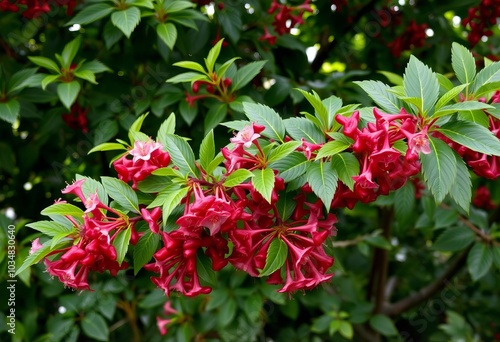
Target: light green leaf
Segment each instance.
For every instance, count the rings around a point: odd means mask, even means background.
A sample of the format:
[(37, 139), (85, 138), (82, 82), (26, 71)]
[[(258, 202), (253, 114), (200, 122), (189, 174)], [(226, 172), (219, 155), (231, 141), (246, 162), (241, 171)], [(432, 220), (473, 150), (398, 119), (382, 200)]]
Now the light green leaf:
[(150, 230), (147, 230), (141, 237), (134, 248), (133, 256), (134, 264), (134, 275), (136, 275), (144, 265), (150, 261), (158, 246), (160, 239), (160, 235), (154, 233)]
[(467, 258), (467, 264), (468, 270), (471, 276), (473, 281), (476, 281), (484, 276), (489, 270), (493, 262), (493, 254), (490, 246), (480, 242), (476, 242), (470, 251)]
[[(156, 29), (157, 33), (160, 38), (170, 49), (171, 50), (173, 50), (175, 43), (177, 39), (177, 29), (175, 25), (167, 22), (168, 23), (161, 23), (157, 25)], [(188, 62), (183, 62), (186, 63)]]
[(354, 142), (353, 140), (349, 138), (342, 135), (342, 139), (338, 139), (328, 142), (320, 148), (317, 154), (316, 159), (317, 160), (324, 158), (329, 157), (344, 151), (345, 150), (351, 146)]
[(282, 239), (278, 237), (273, 240), (270, 244), (267, 253), (265, 266), (260, 273), (258, 277), (268, 276), (270, 275), (282, 267), (284, 264), (288, 255), (288, 247)]
[(403, 86), (403, 77), (402, 77), (399, 75), (392, 72), (384, 71), (379, 71), (377, 72), (383, 75), (387, 78), (389, 82), (396, 86)]
[(448, 193), (454, 184), (457, 173), (457, 161), (455, 157), (454, 152), (446, 143), (439, 139), (430, 136), (429, 144), (432, 153), (426, 154), (420, 153), (420, 158), (422, 165), (422, 170), (425, 182), (427, 184), (437, 203), (441, 202)]
[(462, 92), (468, 85), (469, 84), (462, 84), (453, 88), (445, 93), (437, 102), (435, 106), (435, 111), (437, 111), (442, 107), (452, 100)]
[(31, 61), (31, 62), (48, 70), (50, 70), (58, 74), (61, 74), (59, 66), (52, 60), (48, 58), (39, 56), (31, 56), (27, 58)]
[(165, 226), (170, 215), (173, 211), (181, 202), (186, 196), (187, 195), (189, 191), (189, 187), (185, 187), (180, 189), (171, 191), (167, 197), (166, 198), (162, 208), (162, 220), (163, 226)]
[(310, 164), (307, 170), (307, 181), (313, 191), (321, 200), (325, 206), (327, 210), (329, 210), (334, 195), (337, 188), (338, 182), (338, 175), (332, 167), (331, 162), (315, 162)]
[(49, 240), (43, 243), (41, 247), (31, 254), (24, 260), (22, 265), (17, 269), (15, 274), (16, 276), (23, 272), (32, 265), (37, 263), (53, 251), (62, 249), (71, 245), (72, 240), (68, 238), (69, 239), (63, 239), (59, 241), (56, 245), (52, 246), (52, 240)]
[(116, 11), (111, 15), (111, 19), (112, 23), (124, 33), (127, 38), (131, 38), (129, 37), (139, 23), (141, 18), (141, 12), (139, 8), (135, 7), (128, 7), (127, 9), (123, 10)]
[(443, 233), (439, 235), (435, 242), (433, 243), (432, 247), (434, 250), (454, 252), (459, 251), (464, 249), (468, 246), (475, 241), (476, 236), (474, 232), (468, 228), (463, 226), (456, 226), (445, 229)]
[(55, 236), (62, 233), (63, 234), (69, 234), (72, 230), (71, 228), (63, 225), (56, 222), (50, 221), (37, 221), (39, 222), (35, 222), (27, 224), (26, 226), (36, 230), (48, 236)]
[(277, 160), (282, 159), (287, 156), (294, 151), (300, 146), (303, 144), (299, 141), (290, 141), (280, 145), (269, 153), (267, 160), (268, 163), (270, 163)]
[(195, 4), (194, 4), (189, 1), (165, 1), (163, 9), (164, 9), (166, 13), (173, 13), (181, 11), (190, 8), (195, 7)]
[(257, 169), (252, 172), (254, 176), (252, 179), (252, 184), (257, 192), (261, 194), (265, 200), (269, 203), (271, 203), (271, 198), (274, 187), (275, 180), (274, 173), (272, 169)]
[(157, 141), (161, 143), (164, 147), (166, 144), (166, 135), (169, 134), (174, 134), (175, 132), (176, 121), (175, 114), (171, 113), (169, 116), (160, 126), (157, 133)]
[(500, 140), (488, 129), (482, 126), (472, 122), (462, 121), (451, 121), (439, 127), (438, 131), (447, 137), (456, 142), (475, 151), (489, 155), (495, 155), (500, 156)]
[(205, 57), (205, 62), (208, 72), (211, 73), (214, 71), (214, 67), (217, 59), (220, 53), (220, 52), (224, 39), (220, 39), (210, 50), (208, 55), (206, 59)]
[(236, 186), (240, 184), (249, 178), (253, 177), (256, 175), (250, 171), (246, 169), (237, 169), (228, 175), (225, 180), (223, 184), (223, 186), (228, 188)]
[(476, 74), (476, 69), (475, 60), (471, 52), (467, 49), (458, 43), (454, 42), (452, 45), (452, 67), (454, 71), (456, 76), (461, 83), (469, 83), (469, 84), (473, 81)]
[(311, 94), (299, 88), (294, 89), (299, 91), (313, 107), (315, 111), (315, 115), (321, 124), (320, 128), (324, 131), (328, 131), (330, 128), (330, 120), (333, 125), (333, 121), (330, 117), (329, 113), (325, 105), (321, 100), (318, 94), (313, 90)]
[(47, 86), (51, 83), (55, 82), (56, 81), (60, 78), (60, 75), (47, 75), (42, 79), (41, 84), (42, 90), (45, 90)]
[(342, 105), (342, 99), (335, 96), (331, 96), (321, 101), (327, 110), (328, 116), (327, 127), (329, 131), (333, 129), (334, 131), (336, 126), (337, 125), (341, 126), (340, 125), (339, 123), (335, 122), (334, 118), (339, 110), (341, 109)]
[(200, 146), (199, 157), (200, 155), (200, 164), (203, 169), (208, 172), (207, 168), (208, 169), (210, 164), (213, 160), (215, 156), (215, 146), (213, 130), (210, 130), (203, 140)]
[(265, 130), (261, 134), (264, 136), (283, 143), (284, 141), (283, 139), (285, 135), (285, 127), (283, 121), (277, 112), (267, 106), (261, 104), (247, 103), (243, 103), (244, 111), (249, 120), (258, 124), (265, 126)]
[(108, 195), (112, 198), (122, 207), (130, 211), (138, 213), (140, 212), (139, 207), (137, 195), (132, 189), (129, 185), (121, 180), (111, 177), (105, 176), (101, 176), (101, 181)]
[(81, 43), (81, 36), (79, 36), (67, 44), (66, 44), (62, 52), (63, 67), (67, 69), (69, 69), (71, 64), (72, 64), (74, 58), (80, 47)]
[(422, 107), (423, 112), (422, 115), (426, 115), (432, 108), (435, 104), (439, 95), (439, 84), (436, 76), (429, 67), (428, 67), (412, 55), (408, 64), (405, 70), (404, 79), (403, 83), (406, 96), (411, 97), (420, 98), (422, 102)]
[(119, 143), (102, 143), (92, 148), (88, 153), (89, 154), (97, 151), (101, 151), (120, 150), (126, 150), (126, 147), (123, 145)]
[(445, 106), (441, 108), (432, 115), (433, 118), (437, 118), (443, 116), (455, 113), (459, 111), (468, 110), (476, 110), (489, 109), (493, 108), (492, 106), (482, 102), (476, 101), (468, 101), (466, 102), (461, 102)]
[(78, 69), (80, 71), (87, 70), (93, 72), (94, 74), (103, 72), (107, 71), (111, 71), (111, 69), (109, 68), (101, 62), (97, 60), (93, 60), (93, 61), (86, 62), (81, 65)]
[(220, 77), (224, 76), (226, 72), (233, 64), (237, 59), (240, 59), (240, 57), (235, 57), (225, 62), (221, 65), (216, 68), (216, 72), (218, 76), (219, 77)]
[(196, 62), (190, 61), (181, 61), (173, 64), (175, 66), (200, 72), (204, 74), (206, 73), (206, 72), (202, 65)]
[(91, 23), (109, 15), (114, 9), (112, 5), (108, 3), (100, 3), (91, 5), (85, 7), (70, 20), (66, 25), (67, 26), (76, 24), (85, 25)]
[(19, 115), (20, 109), (20, 103), (15, 99), (11, 99), (6, 102), (0, 102), (0, 119), (1, 119), (12, 124), (16, 121)]
[(53, 215), (60, 215), (67, 216), (82, 217), (84, 213), (81, 209), (71, 204), (67, 203), (56, 203), (41, 211), (41, 214), (46, 216)]
[(205, 75), (201, 74), (197, 72), (185, 72), (187, 73), (182, 73), (166, 80), (166, 82), (171, 83), (175, 83), (192, 82), (200, 80), (209, 81), (211, 80)]
[(463, 110), (458, 112), (457, 120), (472, 122), (482, 126), (486, 128), (488, 128), (490, 123), (489, 118), (489, 116), (482, 110)]
[(76, 81), (70, 81), (72, 82), (67, 82), (58, 84), (57, 89), (57, 93), (59, 98), (64, 105), (68, 110), (70, 110), (72, 105), (75, 101), (81, 88), (80, 83)]
[(476, 77), (471, 88), (472, 88), (473, 93), (477, 93), (479, 89), (484, 87), (484, 86), (492, 83), (496, 83), (500, 81), (500, 62), (496, 62), (490, 64), (480, 71), (478, 72)]
[(116, 261), (117, 261), (119, 265), (121, 265), (128, 250), (131, 234), (131, 228), (130, 226), (126, 229), (119, 231), (113, 241), (113, 245), (116, 249), (117, 257)]
[(88, 70), (78, 70), (76, 71), (75, 71), (74, 75), (78, 78), (86, 80), (94, 84), (97, 84), (95, 77), (95, 75), (92, 71)]

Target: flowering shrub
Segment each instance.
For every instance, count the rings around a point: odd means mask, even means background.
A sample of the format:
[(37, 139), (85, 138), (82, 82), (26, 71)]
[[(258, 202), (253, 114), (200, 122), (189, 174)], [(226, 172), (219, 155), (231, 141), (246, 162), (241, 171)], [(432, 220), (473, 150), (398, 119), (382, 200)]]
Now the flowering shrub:
[[(0, 44), (4, 49), (0, 71), (0, 130), (7, 140), (0, 141), (1, 225), (10, 228), (7, 236), (0, 230), (0, 264), (9, 278), (17, 277), (15, 318), (5, 315), (7, 326), (0, 325), (0, 338), (31, 341), (94, 340), (172, 341), (339, 340), (498, 340), (498, 327), (490, 320), (498, 314), (496, 287), (499, 266), (498, 213), (500, 65), (496, 60), (497, 30), (485, 0), (477, 4), (446, 2), (429, 6), (412, 2), (332, 1), (123, 1), (0, 1)], [(12, 313), (10, 302), (0, 304), (3, 312)]]

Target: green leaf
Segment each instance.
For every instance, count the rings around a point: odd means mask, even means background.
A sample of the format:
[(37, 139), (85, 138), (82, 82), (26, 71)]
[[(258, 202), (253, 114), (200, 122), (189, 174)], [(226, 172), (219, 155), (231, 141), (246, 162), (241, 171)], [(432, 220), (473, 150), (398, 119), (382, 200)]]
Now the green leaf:
[(453, 88), (445, 93), (437, 102), (435, 106), (435, 111), (437, 111), (442, 107), (459, 95), (468, 85), (469, 84), (462, 84)]
[(69, 234), (72, 230), (72, 229), (56, 222), (50, 221), (37, 221), (39, 222), (35, 222), (27, 224), (26, 226), (36, 230), (48, 236), (55, 236), (62, 233), (65, 234)]
[(271, 203), (271, 198), (274, 187), (275, 179), (273, 170), (268, 168), (269, 169), (257, 169), (252, 172), (254, 176), (252, 179), (252, 184), (257, 192), (259, 192), (268, 203)]
[(205, 117), (204, 124), (204, 129), (205, 133), (206, 133), (216, 127), (225, 119), (227, 115), (228, 107), (226, 103), (221, 103), (210, 106), (210, 107)]
[(37, 79), (35, 74), (39, 68), (26, 68), (15, 73), (9, 80), (7, 87), (7, 93), (8, 95), (13, 93), (26, 87), (35, 86), (30, 82)]
[(57, 89), (57, 93), (59, 98), (64, 105), (68, 110), (70, 110), (72, 105), (75, 101), (81, 88), (80, 83), (76, 81), (72, 81), (70, 82), (66, 82), (58, 84)]
[[(216, 72), (218, 77), (220, 77), (224, 76), (226, 72), (233, 64), (237, 59), (242, 59), (239, 57), (235, 57), (225, 62), (221, 65), (216, 68)], [(203, 66), (202, 68), (203, 72), (204, 72)]]
[(476, 236), (474, 232), (468, 228), (463, 226), (457, 226), (445, 229), (443, 233), (439, 235), (435, 242), (433, 243), (432, 247), (434, 250), (454, 252), (463, 250), (468, 246), (475, 241)]
[(500, 80), (500, 63), (496, 62), (485, 67), (485, 68), (478, 72), (476, 77), (471, 88), (473, 92), (477, 95), (476, 93), (482, 88), (484, 89), (486, 85), (499, 82)]
[(130, 211), (138, 213), (140, 212), (139, 207), (137, 195), (132, 189), (129, 185), (121, 180), (111, 177), (101, 176), (101, 181), (108, 195), (112, 198), (122, 207)]
[(58, 74), (61, 74), (59, 66), (52, 60), (48, 58), (39, 56), (31, 56), (27, 58), (33, 63), (40, 66), (45, 68), (45, 69), (53, 71)]
[(224, 39), (220, 39), (210, 50), (208, 55), (206, 59), (205, 57), (205, 62), (208, 72), (211, 73), (213, 72), (216, 61), (220, 53), (220, 52)]
[(156, 30), (158, 35), (163, 42), (168, 46), (170, 50), (173, 50), (175, 43), (177, 39), (177, 29), (175, 25), (167, 22), (168, 23), (161, 23), (157, 25)]
[(160, 239), (160, 235), (154, 233), (150, 230), (147, 230), (141, 237), (134, 248), (133, 256), (134, 264), (134, 275), (136, 275), (144, 265), (150, 261), (158, 246)]
[(119, 231), (113, 241), (113, 245), (116, 249), (117, 257), (116, 261), (117, 261), (119, 265), (121, 265), (128, 250), (131, 234), (131, 228), (130, 226), (126, 229)]
[(75, 70), (74, 76), (76, 76), (78, 78), (86, 80), (94, 84), (97, 84), (95, 77), (95, 75), (92, 71), (88, 70), (77, 70), (76, 72)]
[(451, 187), (449, 194), (452, 199), (468, 214), (470, 209), (470, 205), (472, 196), (472, 185), (471, 180), (470, 173), (464, 161), (456, 153), (455, 156), (457, 163), (457, 173), (455, 181), (454, 180), (455, 185)]
[(203, 253), (202, 249), (199, 249), (197, 253), (196, 265), (196, 269), (201, 281), (205, 284), (213, 287), (217, 286), (217, 278), (216, 274), (213, 269), (211, 264), (211, 260)]
[(343, 138), (334, 140), (329, 142), (328, 142), (320, 148), (315, 159), (318, 160), (322, 158), (329, 157), (344, 151), (345, 150), (351, 146), (354, 142), (353, 140), (349, 138), (342, 135)]
[(473, 281), (476, 281), (484, 276), (489, 270), (493, 262), (493, 254), (489, 246), (480, 242), (476, 242), (470, 251), (467, 258), (467, 264), (468, 270), (471, 276)]
[(476, 91), (475, 96), (478, 98), (482, 96), (484, 96), (492, 92), (496, 91), (500, 89), (500, 81), (495, 81), (497, 82), (488, 83), (482, 86)]
[(88, 154), (99, 151), (121, 150), (126, 150), (126, 147), (123, 145), (119, 143), (112, 143), (106, 142), (108, 143), (103, 143), (96, 146), (91, 149), (88, 153)]
[(433, 118), (437, 118), (443, 116), (458, 112), (458, 111), (471, 110), (475, 110), (490, 109), (495, 108), (485, 103), (477, 101), (469, 101), (465, 102), (461, 102), (445, 106), (441, 108), (432, 115)]
[(294, 198), (294, 194), (290, 192), (286, 192), (287, 193), (281, 194), (280, 194), (277, 204), (276, 202), (276, 207), (278, 211), (280, 219), (281, 217), (282, 221), (284, 221), (288, 220), (293, 213), (296, 207), (297, 203), (295, 199)]
[(48, 85), (60, 79), (60, 75), (54, 75), (50, 74), (52, 75), (47, 75), (42, 79), (41, 84), (42, 90), (45, 90)]
[(208, 172), (209, 166), (211, 162), (212, 162), (215, 156), (215, 146), (214, 139), (213, 130), (210, 130), (203, 140), (200, 146), (199, 157), (200, 155), (200, 164), (203, 169)]
[(404, 89), (407, 97), (421, 98), (421, 108), (423, 111), (422, 115), (426, 115), (432, 108), (436, 102), (439, 95), (439, 84), (436, 76), (429, 67), (428, 67), (412, 55), (408, 64), (405, 70), (404, 79)]
[(267, 160), (268, 163), (285, 158), (287, 156), (297, 149), (297, 148), (303, 144), (299, 141), (290, 141), (280, 145), (269, 153)]
[(424, 179), (435, 199), (437, 203), (441, 202), (448, 193), (455, 182), (457, 171), (457, 161), (455, 157), (454, 152), (445, 142), (434, 137), (430, 137), (428, 142), (432, 153), (426, 154), (420, 153), (420, 157)]
[(339, 329), (339, 333), (344, 337), (350, 340), (353, 338), (353, 334), (354, 334), (352, 325), (350, 322), (346, 321), (341, 321)]
[(463, 111), (459, 111), (457, 116), (458, 120), (473, 122), (486, 128), (488, 128), (490, 123), (489, 118), (489, 116), (482, 110), (465, 110)]
[(399, 228), (406, 228), (412, 223), (411, 220), (414, 214), (415, 209), (416, 205), (415, 192), (415, 187), (411, 181), (407, 181), (405, 185), (395, 191), (394, 198), (394, 210), (398, 225)]
[(338, 182), (338, 177), (336, 172), (332, 167), (331, 162), (315, 162), (310, 164), (307, 170), (307, 181), (313, 191), (321, 200), (325, 206), (327, 210), (329, 210), (334, 195), (337, 188)]
[(231, 86), (231, 90), (234, 91), (238, 90), (242, 88), (250, 82), (254, 77), (258, 75), (260, 71), (266, 63), (268, 61), (255, 61), (257, 62), (252, 62), (238, 69), (238, 70), (234, 78)]
[[(218, 326), (222, 327), (223, 328), (229, 325), (234, 320), (236, 313), (237, 308), (237, 304), (235, 299), (229, 296), (226, 300), (219, 308), (217, 319)], [(184, 341), (188, 341), (193, 339), (181, 339)]]
[(176, 135), (172, 134), (167, 134), (165, 147), (169, 153), (173, 164), (177, 166), (181, 172), (185, 174), (190, 172), (193, 176), (198, 177), (199, 175), (199, 171), (195, 165), (195, 159), (194, 154), (191, 148), (187, 142), (182, 138)]
[(200, 80), (209, 81), (210, 81), (206, 75), (198, 73), (199, 72), (185, 72), (187, 73), (182, 73), (170, 78), (166, 80), (166, 82), (171, 83), (175, 83), (192, 82)]
[(354, 186), (354, 181), (352, 177), (358, 175), (360, 171), (360, 165), (358, 160), (353, 154), (349, 153), (340, 153), (332, 156), (331, 160), (331, 164), (333, 169), (337, 173), (340, 180), (352, 191)]
[(163, 6), (165, 6), (163, 8), (166, 13), (172, 13), (182, 11), (182, 10), (194, 7), (196, 5), (188, 1), (171, 1), (169, 2), (165, 2)]
[(157, 133), (157, 141), (159, 141), (164, 147), (166, 144), (166, 135), (169, 134), (174, 134), (175, 130), (176, 122), (175, 114), (171, 113), (169, 116), (160, 126)]
[(250, 171), (246, 169), (237, 169), (228, 175), (225, 180), (223, 184), (224, 187), (228, 187), (228, 188), (236, 186), (240, 184), (249, 178), (256, 176)]
[(190, 61), (181, 61), (173, 64), (175, 66), (200, 72), (201, 73), (205, 74), (206, 72), (202, 65), (196, 62)]
[(127, 38), (131, 38), (129, 37), (139, 23), (141, 18), (141, 12), (139, 8), (135, 7), (128, 7), (127, 9), (123, 10), (116, 11), (111, 15), (111, 19), (112, 23), (124, 33)]
[(85, 25), (91, 23), (109, 15), (114, 9), (111, 4), (105, 3), (97, 3), (99, 4), (90, 5), (85, 7), (70, 20), (66, 25), (67, 26), (75, 24)]
[(392, 72), (384, 71), (379, 71), (377, 72), (383, 75), (387, 78), (389, 82), (396, 86), (403, 86), (403, 77), (402, 77), (399, 75)]
[(118, 41), (124, 37), (124, 35), (122, 31), (113, 25), (113, 23), (109, 20), (104, 26), (104, 28), (102, 34), (105, 44), (107, 49), (110, 50), (112, 46), (118, 42)]
[(385, 111), (389, 113), (398, 113), (402, 107), (401, 100), (394, 94), (390, 92), (391, 87), (379, 81), (356, 81), (352, 83), (354, 83), (361, 87), (372, 99), (373, 101)]
[(393, 247), (391, 245), (383, 236), (377, 235), (373, 236), (368, 236), (364, 238), (364, 242), (365, 241), (369, 244), (378, 248), (389, 250)]
[(328, 116), (327, 126), (328, 130), (335, 129), (336, 124), (337, 125), (341, 125), (334, 121), (337, 112), (341, 109), (342, 105), (342, 99), (335, 96), (330, 96), (322, 101), (323, 104), (327, 110)]
[(15, 274), (16, 276), (22, 273), (32, 265), (37, 263), (53, 251), (61, 249), (70, 245), (72, 240), (68, 239), (64, 239), (59, 241), (56, 245), (52, 246), (52, 240), (49, 240), (43, 243), (41, 247), (31, 254), (24, 260), (22, 265), (17, 269)]
[(385, 336), (393, 336), (398, 334), (398, 332), (392, 320), (387, 316), (379, 314), (378, 314), (371, 317), (369, 323), (372, 328), (376, 331), (380, 333)]
[(62, 52), (63, 67), (67, 69), (69, 69), (71, 64), (72, 64), (74, 58), (80, 47), (81, 43), (81, 36), (79, 36), (67, 44), (66, 44)]
[(285, 135), (285, 127), (283, 121), (277, 112), (267, 106), (261, 104), (247, 103), (243, 103), (244, 111), (249, 120), (258, 124), (265, 126), (264, 132), (260, 133), (264, 136), (283, 143), (284, 141), (283, 139)]
[(456, 142), (475, 151), (489, 155), (495, 155), (500, 156), (500, 140), (488, 129), (472, 122), (462, 121), (451, 121), (441, 126), (438, 131), (447, 137)]
[(296, 152), (292, 152), (292, 153), (281, 159), (272, 162), (268, 164), (268, 167), (279, 171), (279, 177), (283, 178), (285, 182), (289, 182), (299, 177), (305, 173), (310, 162), (306, 158), (303, 153)]
[(273, 239), (269, 246), (267, 253), (265, 266), (260, 273), (258, 277), (268, 276), (270, 275), (282, 267), (284, 264), (288, 255), (288, 247), (286, 243), (282, 239), (278, 237), (278, 238)]
[(165, 226), (170, 215), (173, 211), (187, 195), (189, 191), (189, 187), (185, 187), (171, 192), (169, 194), (166, 198), (162, 208), (162, 218), (163, 226)]
[(20, 109), (20, 103), (15, 99), (11, 99), (6, 102), (0, 102), (0, 119), (1, 119), (12, 124), (16, 121), (19, 115)]
[(456, 76), (461, 83), (471, 83), (476, 75), (476, 69), (475, 60), (471, 52), (467, 49), (458, 43), (454, 42), (452, 45), (452, 67), (454, 71)]
[(321, 100), (318, 94), (313, 90), (311, 94), (299, 88), (294, 89), (299, 91), (307, 100), (314, 108), (316, 117), (320, 122), (322, 131), (328, 131), (333, 123), (333, 118), (331, 118), (327, 109), (325, 105)]
[(81, 326), (83, 331), (86, 336), (99, 341), (108, 341), (109, 335), (109, 330), (105, 320), (102, 316), (94, 312), (91, 312), (85, 316), (81, 322)]
[(60, 215), (67, 216), (82, 217), (84, 214), (83, 210), (71, 204), (67, 203), (56, 203), (41, 211), (41, 214), (46, 216), (53, 215)]
[(305, 118), (290, 118), (283, 120), (287, 133), (295, 140), (299, 141), (303, 138), (308, 142), (316, 144), (320, 144), (325, 142), (325, 137), (321, 130), (312, 122)]
[(101, 62), (97, 60), (92, 60), (94, 61), (85, 62), (77, 69), (81, 71), (86, 70), (93, 72), (94, 74), (103, 72), (107, 71), (111, 71), (111, 69), (109, 68)]

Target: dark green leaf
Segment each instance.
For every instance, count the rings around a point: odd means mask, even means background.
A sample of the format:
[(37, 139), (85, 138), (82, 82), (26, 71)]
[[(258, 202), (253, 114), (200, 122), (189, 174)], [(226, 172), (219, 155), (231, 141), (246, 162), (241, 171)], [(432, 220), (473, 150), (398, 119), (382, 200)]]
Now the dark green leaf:
[(130, 186), (121, 180), (112, 177), (102, 176), (101, 181), (108, 195), (112, 198), (122, 207), (130, 211), (138, 213), (139, 211), (139, 207), (137, 195)]
[(100, 315), (94, 312), (91, 312), (85, 316), (81, 322), (81, 326), (83, 331), (86, 336), (99, 341), (108, 341), (109, 333), (108, 327), (104, 318)]
[(371, 317), (369, 323), (372, 328), (376, 331), (380, 333), (385, 336), (393, 336), (398, 334), (398, 332), (392, 320), (388, 317), (384, 315), (378, 314)]
[(493, 254), (490, 246), (480, 242), (476, 242), (470, 251), (467, 258), (467, 264), (468, 270), (471, 276), (473, 281), (476, 281), (485, 275), (489, 270), (492, 264), (493, 260)]
[(200, 278), (204, 284), (214, 287), (217, 286), (217, 278), (216, 274), (213, 269), (211, 264), (211, 260), (203, 253), (200, 248), (197, 253), (196, 266), (197, 272)]
[(1, 119), (12, 124), (16, 121), (19, 115), (20, 109), (20, 103), (15, 99), (11, 99), (6, 102), (0, 102), (0, 119)]
[(452, 199), (468, 214), (472, 197), (472, 185), (471, 180), (470, 173), (466, 165), (460, 156), (455, 153), (455, 157), (457, 161), (457, 173), (455, 181), (455, 185), (451, 187), (449, 194)]
[(119, 265), (121, 265), (128, 250), (131, 234), (131, 227), (129, 226), (128, 228), (118, 232), (114, 240), (113, 241), (113, 246), (115, 247), (117, 255), (116, 261), (117, 261)]
[(476, 236), (474, 232), (468, 228), (463, 226), (457, 226), (448, 228), (439, 236), (433, 244), (432, 248), (436, 250), (454, 252), (459, 251), (464, 249), (468, 246), (475, 241)]
[(173, 50), (175, 43), (177, 39), (177, 30), (175, 25), (167, 22), (168, 23), (161, 23), (157, 25), (156, 30), (158, 35), (168, 47), (172, 50)]
[(68, 110), (70, 110), (72, 105), (75, 101), (77, 97), (81, 87), (79, 82), (77, 81), (72, 81), (70, 82), (65, 82), (58, 84), (57, 89), (57, 93), (59, 98), (64, 105)]
[(100, 19), (110, 14), (114, 9), (111, 4), (105, 3), (101, 3), (97, 4), (91, 5), (85, 7), (70, 20), (66, 25), (71, 25), (76, 24), (85, 25), (91, 23)]
[(402, 103), (396, 95), (390, 92), (391, 87), (379, 81), (355, 81), (354, 83), (358, 85), (371, 97), (374, 102), (384, 110), (390, 113), (398, 113), (402, 107)]
[(141, 237), (134, 248), (133, 256), (134, 264), (134, 275), (136, 275), (143, 266), (150, 261), (158, 246), (160, 239), (160, 235), (154, 233), (150, 230), (147, 230)]

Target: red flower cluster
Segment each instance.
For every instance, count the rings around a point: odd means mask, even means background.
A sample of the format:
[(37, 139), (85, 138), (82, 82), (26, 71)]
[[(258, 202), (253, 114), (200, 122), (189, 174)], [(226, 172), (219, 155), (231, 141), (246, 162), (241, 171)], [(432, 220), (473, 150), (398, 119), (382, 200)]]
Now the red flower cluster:
[[(305, 12), (313, 12), (312, 8), (310, 4), (310, 0), (306, 0), (303, 4), (296, 6), (290, 6), (280, 3), (276, 0), (273, 0), (271, 7), (266, 11), (270, 14), (274, 14), (274, 19), (272, 25), (275, 32), (279, 35), (283, 35), (289, 33), (292, 28), (303, 23), (303, 16)], [(264, 28), (264, 34), (258, 40), (267, 40), (272, 45), (274, 45), (277, 37), (271, 34), (266, 25)]]
[[(132, 188), (137, 189), (137, 183), (143, 180), (155, 170), (162, 167), (166, 167), (170, 161), (170, 155), (163, 150), (163, 144), (150, 140), (148, 141), (135, 141), (133, 149), (124, 154), (122, 157), (113, 162), (113, 166), (118, 174), (119, 179), (125, 182), (133, 181)], [(131, 159), (127, 158), (130, 155), (134, 157)]]
[(19, 0), (15, 1), (7, 0), (0, 0), (0, 10), (4, 11), (14, 12), (18, 12), (22, 10), (22, 15), (27, 18), (30, 19), (36, 18), (44, 13), (50, 12), (50, 5), (53, 4), (60, 7), (67, 6), (67, 15), (71, 16), (74, 8), (77, 4), (77, 0)]
[[(86, 208), (82, 222), (69, 215), (64, 216), (72, 223), (77, 233), (74, 237), (75, 243), (70, 247), (53, 251), (48, 255), (60, 255), (58, 260), (45, 259), (45, 264), (50, 275), (55, 276), (66, 286), (80, 290), (90, 289), (87, 278), (90, 271), (96, 271), (102, 273), (107, 269), (114, 277), (120, 269), (127, 269), (128, 265), (125, 261), (120, 265), (117, 261), (116, 249), (112, 244), (117, 234), (121, 231), (129, 228), (129, 217), (103, 204), (98, 197), (97, 192), (87, 197), (83, 194), (82, 187), (85, 179), (81, 179), (63, 189), (62, 193), (75, 195), (83, 202)], [(41, 247), (38, 239), (33, 241), (32, 253)], [(65, 201), (59, 201), (56, 203), (65, 203)], [(115, 216), (108, 216), (107, 212)]]
[(484, 186), (480, 186), (476, 191), (474, 196), (472, 200), (472, 204), (477, 207), (480, 208), (487, 210), (491, 210), (495, 208), (496, 206), (493, 202), (491, 198), (491, 194), (488, 188)]
[(491, 26), (496, 25), (498, 16), (500, 17), (500, 0), (482, 0), (478, 6), (469, 8), (468, 13), (468, 17), (462, 20), (462, 26), (471, 28), (467, 38), (472, 46), (476, 45), (483, 36), (490, 36), (494, 33), (490, 28)]
[[(374, 108), (375, 123), (368, 123), (366, 128), (359, 130), (358, 125), (360, 119), (359, 112), (355, 111), (351, 117), (336, 116), (336, 120), (344, 126), (343, 134), (354, 140), (351, 150), (355, 153), (360, 163), (361, 175), (353, 177), (355, 182), (353, 191), (340, 182), (332, 203), (332, 207), (347, 207), (352, 209), (358, 200), (364, 203), (372, 202), (380, 195), (387, 195), (390, 191), (398, 189), (405, 184), (409, 177), (417, 174), (420, 170), (420, 163), (418, 159), (418, 152), (430, 154), (429, 143), (427, 137), (427, 128), (418, 130), (416, 117), (407, 113), (403, 108), (399, 114), (386, 114)], [(394, 142), (406, 138), (408, 142), (408, 149), (405, 154), (394, 148)]]
[(71, 112), (62, 114), (62, 118), (68, 127), (81, 130), (84, 134), (88, 132), (88, 123), (87, 114), (90, 108), (82, 108), (76, 101), (71, 107)]
[[(231, 78), (221, 77), (220, 80), (214, 72), (213, 74), (212, 81), (199, 80), (192, 83), (192, 90), (194, 93), (194, 95), (186, 91), (186, 102), (192, 107), (196, 101), (205, 98), (216, 98), (223, 101), (228, 100), (230, 103), (234, 98), (226, 96), (230, 93), (228, 88), (231, 86), (232, 82)], [(200, 94), (201, 87), (204, 87), (204, 91)]]
[(425, 44), (426, 36), (425, 32), (428, 27), (426, 23), (418, 25), (415, 21), (416, 20), (412, 20), (403, 33), (394, 40), (387, 44), (393, 56), (399, 58), (403, 51), (412, 50), (412, 49), (421, 47)]

